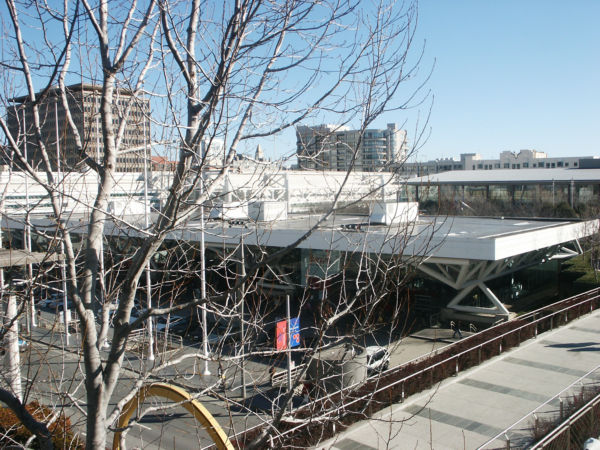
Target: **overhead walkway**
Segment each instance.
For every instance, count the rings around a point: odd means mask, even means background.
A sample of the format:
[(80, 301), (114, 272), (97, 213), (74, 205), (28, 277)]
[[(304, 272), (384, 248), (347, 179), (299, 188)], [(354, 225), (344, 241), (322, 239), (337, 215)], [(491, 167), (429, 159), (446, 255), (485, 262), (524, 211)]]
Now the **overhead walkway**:
[[(418, 448), (453, 449), (462, 448), (476, 449), (498, 435), (502, 435), (488, 448), (507, 448), (506, 439), (510, 439), (510, 448), (516, 448), (530, 440), (531, 422), (526, 421), (521, 427), (511, 430), (510, 436), (504, 436), (503, 431), (553, 397), (575, 381), (597, 368), (600, 349), (600, 310), (595, 312), (560, 328), (538, 335), (537, 339), (532, 340), (485, 363), (447, 380), (434, 388), (410, 398), (402, 404), (397, 404), (376, 414), (373, 419), (357, 423), (333, 439), (320, 443), (317, 448), (337, 449)], [(557, 398), (545, 405), (544, 411), (559, 412), (561, 401)], [(587, 378), (598, 380), (600, 373)]]

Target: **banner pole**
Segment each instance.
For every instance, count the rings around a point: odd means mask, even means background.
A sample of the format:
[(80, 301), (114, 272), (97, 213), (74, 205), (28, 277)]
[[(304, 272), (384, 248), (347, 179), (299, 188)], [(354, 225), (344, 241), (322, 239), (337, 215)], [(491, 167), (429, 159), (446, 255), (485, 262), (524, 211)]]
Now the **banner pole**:
[[(292, 366), (291, 349), (290, 314), (290, 298), (289, 293), (286, 297), (286, 302), (287, 324), (287, 379), (289, 392), (292, 392), (292, 376), (291, 372)], [(290, 414), (292, 411), (292, 402), (290, 399)]]

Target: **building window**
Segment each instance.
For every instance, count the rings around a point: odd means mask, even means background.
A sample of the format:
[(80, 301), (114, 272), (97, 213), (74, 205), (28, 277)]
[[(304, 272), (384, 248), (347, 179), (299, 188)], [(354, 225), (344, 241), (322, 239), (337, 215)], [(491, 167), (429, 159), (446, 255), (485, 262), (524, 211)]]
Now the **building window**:
[(560, 161), (557, 163), (557, 167), (563, 167), (563, 163), (564, 162)]
[(498, 169), (501, 167), (500, 163), (495, 163), (494, 166), (497, 170)]
[(523, 164), (523, 168), (529, 168), (529, 164), (528, 162), (524, 162)]
[(564, 166), (567, 167), (569, 167), (569, 163), (567, 162), (565, 162)]
[(510, 164), (508, 163), (504, 163), (504, 167), (505, 169), (509, 169), (510, 168)]
[(577, 167), (578, 165), (577, 161), (576, 163), (575, 161), (573, 164), (574, 167)]
[(555, 168), (555, 163), (551, 163), (551, 167), (554, 168)]

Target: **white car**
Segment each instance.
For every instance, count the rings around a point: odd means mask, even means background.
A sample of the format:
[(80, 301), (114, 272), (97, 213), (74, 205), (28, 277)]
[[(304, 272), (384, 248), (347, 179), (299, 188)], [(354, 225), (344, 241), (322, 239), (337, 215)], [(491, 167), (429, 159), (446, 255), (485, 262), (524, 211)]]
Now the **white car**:
[(387, 348), (379, 346), (369, 346), (365, 348), (367, 356), (367, 374), (368, 376), (387, 370), (389, 366), (390, 358), (390, 354)]
[[(26, 341), (20, 338), (18, 338), (18, 347), (20, 352), (24, 352), (25, 351), (29, 348), (30, 344)], [(6, 353), (6, 349), (4, 341), (0, 341), (0, 356), (2, 356)]]

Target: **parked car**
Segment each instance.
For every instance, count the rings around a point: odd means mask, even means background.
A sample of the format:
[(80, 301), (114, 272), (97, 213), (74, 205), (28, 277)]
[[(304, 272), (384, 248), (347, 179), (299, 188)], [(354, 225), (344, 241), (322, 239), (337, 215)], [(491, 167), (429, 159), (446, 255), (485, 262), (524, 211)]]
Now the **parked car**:
[[(138, 319), (140, 312), (140, 310), (134, 307), (131, 312), (130, 315), (129, 322), (130, 326), (134, 321)], [(109, 312), (109, 322), (110, 326), (114, 326), (114, 322), (116, 314), (116, 309), (111, 309)], [(139, 325), (135, 328), (139, 328), (143, 326), (143, 324), (137, 324)]]
[[(20, 352), (24, 352), (25, 351), (29, 348), (30, 344), (29, 342), (19, 338), (18, 341), (18, 347)], [(3, 339), (0, 343), (0, 356), (1, 356), (5, 355), (6, 351), (6, 344), (4, 340)]]
[[(59, 297), (52, 297), (45, 300), (41, 303), (41, 306), (46, 309), (62, 311), (64, 305), (64, 301), (62, 297), (58, 298)], [(67, 299), (67, 308), (71, 310), (74, 306), (74, 303), (72, 299)]]
[(369, 346), (365, 348), (367, 355), (367, 374), (368, 376), (387, 370), (389, 367), (390, 358), (390, 354), (388, 350), (384, 347), (378, 346)]
[[(56, 307), (54, 309), (59, 310), (57, 311), (62, 311), (64, 307), (64, 301), (61, 299), (58, 303)], [(68, 299), (67, 302), (67, 309), (74, 309), (75, 307), (75, 305), (72, 299)]]

